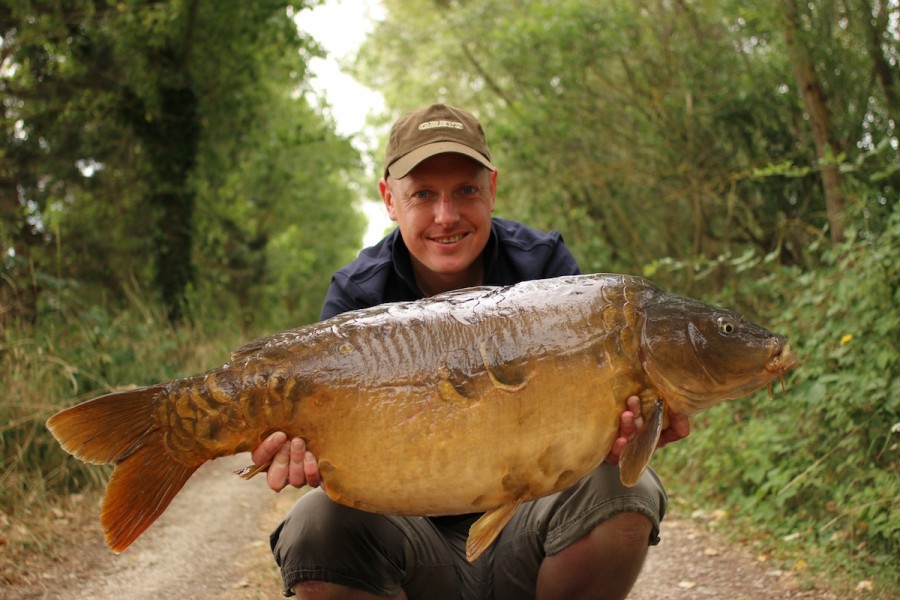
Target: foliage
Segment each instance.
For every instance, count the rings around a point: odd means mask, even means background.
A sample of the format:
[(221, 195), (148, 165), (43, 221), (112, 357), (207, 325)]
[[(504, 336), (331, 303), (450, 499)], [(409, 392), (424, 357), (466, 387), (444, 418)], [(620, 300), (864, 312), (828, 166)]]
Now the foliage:
[[(678, 471), (702, 497), (722, 499), (779, 535), (813, 540), (826, 551), (843, 550), (847, 568), (860, 570), (898, 555), (898, 332), (897, 212), (900, 199), (900, 145), (897, 134), (900, 39), (898, 4), (881, 0), (627, 1), (468, 0), (464, 2), (384, 0), (387, 14), (361, 48), (354, 67), (359, 77), (384, 94), (393, 115), (439, 100), (467, 107), (482, 118), (499, 172), (498, 211), (542, 228), (561, 230), (585, 271), (641, 272), (669, 289), (736, 308), (790, 335), (802, 361), (783, 396), (739, 401), (698, 418), (691, 441), (664, 450), (662, 470)], [(813, 102), (804, 94), (810, 81), (823, 93)], [(830, 241), (837, 224), (845, 229), (845, 244)], [(841, 201), (837, 216), (828, 195)]]
[[(147, 302), (131, 290), (127, 309), (111, 312), (96, 305), (66, 301), (63, 309), (44, 318), (40, 329), (22, 325), (0, 329), (0, 378), (4, 383), (4, 393), (0, 401), (0, 474), (0, 513), (21, 520), (25, 515), (48, 503), (52, 505), (67, 493), (100, 488), (105, 482), (108, 470), (76, 460), (61, 450), (44, 425), (47, 417), (55, 411), (120, 387), (146, 385), (198, 372), (225, 361), (229, 351), (239, 344), (242, 332), (233, 325), (203, 318), (203, 328), (194, 326), (170, 327), (162, 306)], [(37, 540), (17, 540), (14, 535), (7, 543), (29, 543)]]
[[(359, 161), (348, 139), (341, 138), (306, 94), (306, 62), (318, 52), (312, 41), (299, 33), (291, 16), (307, 3), (281, 1), (208, 3), (196, 1), (42, 2), (9, 2), (0, 7), (2, 42), (2, 160), (0, 164), (0, 241), (2, 252), (0, 295), (6, 319), (39, 320), (45, 278), (75, 282), (95, 301), (125, 303), (124, 283), (133, 280), (160, 297), (176, 321), (189, 302), (218, 302), (222, 314), (238, 312), (245, 323), (274, 321), (257, 303), (277, 293), (265, 287), (293, 276), (271, 271), (271, 265), (300, 272), (291, 280), (308, 283), (293, 293), (321, 296), (327, 283), (326, 273), (348, 259), (358, 246), (363, 224), (344, 174)], [(275, 239), (284, 247), (314, 249), (315, 264), (266, 261)], [(305, 320), (316, 318), (311, 304), (282, 316)], [(320, 223), (314, 232), (296, 225), (305, 218)]]
[[(784, 2), (709, 2), (546, 0), (385, 1), (389, 14), (365, 43), (356, 62), (359, 76), (383, 93), (396, 112), (439, 99), (476, 111), (484, 122), (500, 173), (499, 211), (541, 227), (560, 229), (586, 271), (633, 271), (661, 257), (700, 262), (725, 254), (776, 253), (778, 263), (805, 264), (805, 247), (827, 223), (820, 173), (827, 164), (818, 158), (782, 32)], [(890, 141), (880, 154), (890, 163), (900, 162), (888, 92), (873, 83), (872, 34), (884, 41), (876, 50), (889, 57), (896, 57), (900, 35), (879, 19), (898, 10), (888, 5), (835, 1), (809, 4), (801, 42), (812, 49), (816, 68), (831, 101), (834, 138), (841, 140), (842, 155), (836, 150), (832, 159), (848, 165), (871, 153), (883, 138)], [(761, 169), (785, 163), (806, 170), (782, 179), (756, 176)], [(868, 184), (890, 199), (899, 184), (896, 171)], [(880, 15), (868, 28), (865, 11)], [(706, 281), (716, 287), (725, 281)]]
[(900, 345), (900, 207), (895, 203), (884, 232), (838, 246), (822, 245), (811, 249), (823, 261), (819, 268), (783, 267), (757, 279), (749, 278), (725, 296), (753, 296), (756, 306), (765, 305), (773, 329), (788, 335), (801, 362), (782, 393), (769, 396), (762, 394), (718, 408), (697, 419), (689, 442), (664, 449), (657, 464), (662, 472), (677, 472), (680, 484), (690, 489), (692, 494), (730, 504), (778, 537), (813, 546), (833, 557), (834, 551), (847, 558), (840, 569), (861, 577), (870, 572), (890, 573), (900, 548)]
[(309, 3), (267, 0), (254, 2), (40, 0), (0, 2), (0, 363), (4, 392), (0, 400), (0, 515), (22, 513), (71, 492), (100, 486), (106, 472), (67, 457), (43, 425), (53, 411), (120, 386), (155, 383), (222, 364), (232, 349), (253, 336), (316, 320), (332, 272), (355, 255), (364, 227), (350, 173), (360, 165), (357, 151), (339, 134), (308, 86), (306, 62), (320, 53), (312, 40), (299, 32), (292, 17)]

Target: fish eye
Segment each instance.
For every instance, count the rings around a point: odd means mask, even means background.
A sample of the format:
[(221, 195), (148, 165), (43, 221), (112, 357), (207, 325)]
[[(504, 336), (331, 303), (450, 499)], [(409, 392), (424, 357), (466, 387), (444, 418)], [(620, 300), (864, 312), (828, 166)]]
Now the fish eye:
[(727, 335), (734, 333), (735, 329), (734, 323), (727, 319), (723, 317), (718, 317), (717, 321), (720, 333)]

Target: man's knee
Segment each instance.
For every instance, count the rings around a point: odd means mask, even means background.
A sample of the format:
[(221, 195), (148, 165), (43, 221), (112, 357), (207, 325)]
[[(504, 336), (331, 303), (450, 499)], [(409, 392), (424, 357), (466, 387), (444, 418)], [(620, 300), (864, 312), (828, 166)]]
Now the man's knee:
[(616, 515), (598, 524), (586, 535), (570, 544), (557, 553), (546, 557), (540, 566), (536, 588), (536, 597), (540, 599), (585, 598), (600, 599), (621, 599), (626, 597), (637, 578), (648, 552), (649, 540), (653, 525), (648, 517), (641, 513), (625, 512)]
[(285, 519), (270, 536), (270, 542), (276, 562), (281, 568), (285, 590), (290, 590), (302, 582), (319, 581), (351, 588), (367, 588), (363, 591), (380, 596), (391, 596), (399, 593), (405, 560), (405, 548), (404, 537), (388, 517), (356, 510), (336, 503), (328, 498), (323, 492), (316, 490), (308, 493), (297, 502)]
[(561, 502), (554, 505), (548, 533), (544, 545), (548, 554), (552, 554), (598, 527), (619, 530), (620, 535), (629, 536), (645, 545), (658, 543), (659, 524), (665, 513), (667, 497), (661, 483), (651, 469), (647, 470), (635, 486), (627, 487), (621, 484), (618, 469), (604, 463), (570, 491), (561, 495)]
[(644, 514), (636, 512), (623, 512), (597, 525), (594, 531), (603, 536), (609, 536), (624, 548), (643, 550), (650, 544), (650, 538), (653, 527), (651, 520)]
[(350, 519), (342, 518), (345, 508), (329, 499), (326, 494), (318, 491), (311, 491), (299, 499), (290, 510), (283, 521), (270, 535), (270, 544), (279, 565), (284, 554), (291, 551), (301, 542), (305, 542), (316, 547), (320, 542), (340, 537), (342, 531), (346, 531), (347, 526), (351, 526)]

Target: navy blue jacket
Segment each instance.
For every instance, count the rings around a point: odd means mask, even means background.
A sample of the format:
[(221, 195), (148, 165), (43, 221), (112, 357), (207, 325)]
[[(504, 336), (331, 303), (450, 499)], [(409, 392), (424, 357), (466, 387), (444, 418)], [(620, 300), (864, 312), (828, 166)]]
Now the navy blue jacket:
[[(423, 295), (415, 282), (410, 255), (397, 228), (396, 229), (374, 246), (362, 250), (357, 259), (335, 273), (325, 299), (321, 314), (323, 320), (347, 311), (375, 306), (381, 303), (422, 299)], [(510, 285), (525, 281), (559, 276), (581, 274), (577, 263), (558, 232), (545, 233), (527, 227), (515, 221), (494, 218), (489, 239), (484, 251), (485, 270), (484, 285)]]

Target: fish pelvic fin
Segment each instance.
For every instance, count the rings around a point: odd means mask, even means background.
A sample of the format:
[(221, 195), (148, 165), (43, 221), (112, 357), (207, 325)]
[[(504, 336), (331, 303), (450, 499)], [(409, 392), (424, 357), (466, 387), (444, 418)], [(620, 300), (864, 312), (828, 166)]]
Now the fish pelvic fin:
[(186, 465), (172, 459), (164, 444), (163, 431), (155, 424), (154, 417), (160, 394), (165, 394), (164, 386), (153, 386), (109, 394), (59, 412), (46, 421), (48, 428), (64, 449), (77, 458), (90, 463), (115, 465), (104, 498), (101, 515), (107, 545), (115, 552), (121, 552), (155, 521), (200, 464)]
[(470, 526), (466, 547), (466, 557), (470, 563), (474, 562), (496, 539), (518, 508), (522, 501), (520, 499), (498, 507), (485, 513)]
[(267, 472), (269, 468), (274, 461), (274, 458), (261, 465), (252, 464), (232, 472), (243, 479), (248, 480), (263, 472)]
[(652, 405), (649, 418), (637, 435), (624, 446), (619, 459), (620, 479), (623, 484), (630, 487), (636, 484), (646, 469), (658, 443), (665, 415), (664, 404), (661, 399), (657, 399)]

